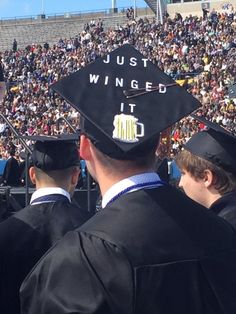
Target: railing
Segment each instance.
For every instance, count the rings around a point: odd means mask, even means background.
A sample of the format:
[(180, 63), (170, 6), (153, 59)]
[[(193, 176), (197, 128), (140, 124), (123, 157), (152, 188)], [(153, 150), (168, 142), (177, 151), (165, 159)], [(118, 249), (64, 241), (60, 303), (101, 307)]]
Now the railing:
[(0, 114), (0, 116), (6, 123), (9, 127), (13, 133), (21, 143), (24, 147), (26, 151), (30, 154), (32, 153), (32, 151), (29, 147), (24, 140), (24, 139), (21, 138), (18, 133), (15, 129), (14, 127), (8, 119), (2, 114)]
[(29, 22), (33, 22), (39, 20), (41, 21), (46, 20), (58, 20), (62, 19), (81, 18), (91, 18), (96, 17), (96, 18), (100, 17), (103, 18), (111, 16), (115, 14), (125, 14), (125, 13), (128, 8), (129, 7), (119, 7), (115, 9), (108, 9), (81, 11), (70, 12), (56, 13), (45, 14), (31, 15), (22, 16), (8, 17), (4, 17), (0, 18), (0, 23), (3, 24), (7, 24), (7, 23), (11, 24), (12, 22), (16, 23)]
[(74, 133), (76, 133), (77, 132), (73, 125), (63, 116), (62, 116), (58, 118), (56, 122), (60, 122), (62, 120), (66, 122)]

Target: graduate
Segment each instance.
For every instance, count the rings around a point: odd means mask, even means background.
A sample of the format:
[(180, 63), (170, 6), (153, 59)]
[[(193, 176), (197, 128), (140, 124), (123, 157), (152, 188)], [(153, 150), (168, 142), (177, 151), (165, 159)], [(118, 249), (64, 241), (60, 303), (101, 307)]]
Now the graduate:
[(219, 125), (211, 122), (200, 116), (192, 115), (198, 121), (202, 123), (207, 127), (204, 130), (193, 135), (191, 139), (184, 146), (185, 149), (176, 157), (176, 161), (182, 173), (179, 185), (189, 197), (208, 208), (216, 214), (224, 218), (232, 224), (236, 229), (236, 138), (229, 132)]
[(205, 314), (236, 313), (236, 275), (235, 271), (236, 255), (236, 235), (232, 228), (223, 220), (189, 198), (180, 191), (162, 181), (155, 171), (155, 154), (161, 132), (199, 107), (198, 101), (159, 69), (131, 45), (126, 44), (56, 83), (51, 87), (81, 113), (83, 122), (81, 126), (80, 155), (86, 162), (88, 170), (99, 185), (102, 197), (102, 209), (81, 227), (69, 233), (51, 249), (29, 274), (21, 286), (21, 314), (61, 313), (148, 314)]
[(89, 217), (89, 213), (82, 209), (72, 203), (72, 199), (80, 171), (79, 168), (79, 155), (76, 142), (78, 139), (78, 135), (63, 135), (58, 137), (38, 136), (30, 136), (29, 139), (35, 141), (31, 158), (32, 167), (29, 170), (29, 175), (32, 183), (36, 185), (36, 190), (31, 196), (30, 204), (10, 217), (0, 224), (0, 312), (6, 314), (15, 314), (20, 313), (20, 308), (19, 289), (22, 282), (30, 270), (49, 248), (57, 241), (68, 231), (72, 230), (84, 223)]

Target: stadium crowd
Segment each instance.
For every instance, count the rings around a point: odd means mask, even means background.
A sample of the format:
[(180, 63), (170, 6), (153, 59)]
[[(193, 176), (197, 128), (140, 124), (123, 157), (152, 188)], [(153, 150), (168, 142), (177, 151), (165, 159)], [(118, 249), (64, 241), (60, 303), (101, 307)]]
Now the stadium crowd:
[[(32, 44), (24, 49), (11, 50), (0, 52), (0, 59), (4, 69), (7, 86), (7, 93), (0, 107), (0, 111), (13, 125), (18, 133), (22, 135), (49, 134), (67, 133), (72, 131), (69, 125), (60, 117), (65, 117), (75, 128), (79, 129), (79, 114), (68, 104), (50, 90), (49, 86), (61, 78), (79, 69), (97, 58), (106, 54), (125, 43), (133, 44), (137, 48), (155, 64), (165, 72), (187, 88), (202, 104), (199, 114), (220, 124), (227, 129), (236, 134), (236, 106), (236, 99), (230, 98), (228, 88), (235, 83), (236, 71), (236, 13), (233, 8), (218, 14), (214, 9), (203, 17), (190, 16), (183, 18), (178, 12), (173, 19), (166, 15), (162, 25), (152, 18), (129, 19), (126, 25), (119, 25), (115, 28), (105, 30), (102, 21), (92, 21), (84, 26), (84, 30), (73, 38), (65, 39), (61, 38), (57, 43), (51, 46), (47, 42), (43, 45)], [(192, 134), (204, 127), (191, 118), (184, 118), (172, 130), (169, 154), (175, 155)], [(23, 148), (21, 143), (16, 139), (4, 120), (0, 120), (0, 154), (4, 158), (8, 158), (8, 152), (13, 143), (16, 147), (16, 157)]]

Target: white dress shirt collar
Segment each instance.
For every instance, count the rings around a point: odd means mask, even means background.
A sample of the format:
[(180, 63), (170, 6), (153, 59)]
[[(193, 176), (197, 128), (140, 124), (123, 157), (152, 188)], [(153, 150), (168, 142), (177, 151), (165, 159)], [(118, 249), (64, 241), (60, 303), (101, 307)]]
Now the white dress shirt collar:
[(70, 194), (65, 190), (61, 188), (57, 187), (48, 187), (44, 188), (40, 188), (35, 191), (32, 195), (30, 202), (30, 204), (36, 199), (43, 196), (47, 195), (56, 194), (60, 194), (66, 196), (69, 200), (71, 202)]
[[(136, 175), (126, 178), (122, 180), (110, 187), (104, 195), (102, 199), (102, 208), (103, 208), (115, 197), (119, 194), (126, 190), (128, 188), (133, 187), (130, 191), (126, 192), (128, 193), (139, 190), (139, 189), (148, 188), (154, 188), (158, 186), (163, 185), (157, 173), (153, 172), (148, 172), (150, 173), (144, 173)], [(148, 187), (137, 187), (137, 185), (142, 184), (144, 184), (147, 183)], [(153, 182), (152, 186), (149, 184)]]

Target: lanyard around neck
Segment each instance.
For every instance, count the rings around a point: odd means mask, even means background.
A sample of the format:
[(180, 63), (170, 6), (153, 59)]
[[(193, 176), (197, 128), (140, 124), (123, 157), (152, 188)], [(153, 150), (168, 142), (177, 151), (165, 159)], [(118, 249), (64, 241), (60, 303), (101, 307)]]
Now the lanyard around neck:
[(107, 205), (113, 202), (119, 198), (119, 197), (128, 193), (132, 191), (133, 190), (138, 190), (148, 188), (156, 188), (160, 186), (167, 185), (167, 183), (163, 181), (159, 180), (155, 180), (157, 181), (148, 182), (144, 182), (138, 183), (128, 187), (125, 189), (121, 191), (112, 198), (107, 204)]
[(30, 204), (31, 205), (37, 205), (39, 204), (52, 202), (65, 201), (69, 202), (69, 200), (65, 195), (59, 194), (48, 194), (50, 195), (45, 195), (34, 199)]

